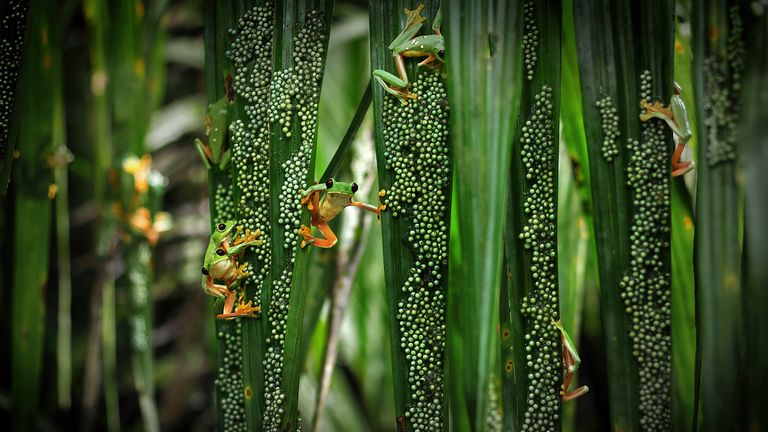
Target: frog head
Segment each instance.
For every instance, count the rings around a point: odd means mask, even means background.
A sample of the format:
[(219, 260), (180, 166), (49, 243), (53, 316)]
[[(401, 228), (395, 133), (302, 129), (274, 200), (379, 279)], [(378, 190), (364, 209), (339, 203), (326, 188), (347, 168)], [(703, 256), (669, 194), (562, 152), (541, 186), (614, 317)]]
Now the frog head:
[(231, 220), (216, 224), (215, 228), (211, 236), (211, 242), (219, 244), (229, 237), (229, 235), (235, 226), (236, 222), (237, 221)]
[(325, 199), (330, 201), (334, 205), (340, 205), (342, 206), (348, 204), (353, 198), (358, 189), (358, 185), (354, 183), (336, 182), (333, 178), (329, 178), (325, 184), (326, 188)]

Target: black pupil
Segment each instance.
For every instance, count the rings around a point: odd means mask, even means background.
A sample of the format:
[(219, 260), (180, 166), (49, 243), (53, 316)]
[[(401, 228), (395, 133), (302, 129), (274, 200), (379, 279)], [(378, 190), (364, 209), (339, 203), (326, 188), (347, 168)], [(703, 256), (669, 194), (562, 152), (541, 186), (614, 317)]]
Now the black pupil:
[(358, 188), (358, 185), (355, 183), (353, 183), (351, 187), (351, 189), (353, 193), (357, 192)]
[(333, 179), (331, 178), (326, 181), (326, 186), (327, 188), (331, 188), (333, 185)]
[(219, 224), (218, 227), (219, 230), (222, 231), (226, 228), (225, 224)]
[(226, 253), (225, 252), (223, 249), (217, 249), (217, 252), (216, 250), (217, 255), (222, 256)]
[(202, 273), (203, 275), (207, 275), (209, 274), (207, 269), (203, 267), (202, 269)]
[(438, 53), (440, 57), (444, 57), (445, 56), (445, 52), (444, 50), (440, 50)]

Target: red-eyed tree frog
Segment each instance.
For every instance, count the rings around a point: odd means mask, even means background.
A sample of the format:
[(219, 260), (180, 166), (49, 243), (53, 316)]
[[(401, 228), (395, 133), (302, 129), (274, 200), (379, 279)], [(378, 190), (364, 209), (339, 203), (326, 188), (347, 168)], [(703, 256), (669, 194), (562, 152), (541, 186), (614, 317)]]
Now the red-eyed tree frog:
[[(228, 319), (239, 317), (256, 317), (260, 310), (260, 306), (253, 306), (250, 300), (245, 303), (241, 292), (238, 304), (234, 305), (241, 280), (249, 275), (245, 270), (247, 264), (239, 265), (237, 258), (247, 247), (262, 244), (262, 240), (257, 240), (261, 233), (260, 231), (251, 232), (247, 229), (244, 235), (238, 227), (233, 240), (229, 240), (235, 228), (236, 221), (228, 221), (217, 224), (211, 236), (206, 252), (202, 269), (201, 284), (203, 291), (215, 297), (225, 299), (223, 313), (218, 315), (217, 318)], [(224, 284), (216, 284), (216, 280), (224, 281)]]
[[(324, 238), (314, 237), (309, 227), (303, 224), (298, 233), (303, 239), (301, 243), (302, 248), (309, 244), (323, 248), (330, 248), (336, 244), (337, 238), (327, 223), (338, 215), (345, 207), (352, 206), (377, 214), (380, 222), (380, 214), (386, 207), (379, 199), (386, 194), (384, 190), (378, 192), (379, 201), (377, 207), (360, 202), (354, 201), (354, 194), (358, 189), (358, 185), (354, 183), (337, 182), (332, 177), (323, 184), (316, 184), (307, 189), (300, 192), (302, 197), (301, 204), (306, 205), (311, 214), (311, 225), (318, 228)], [(321, 201), (320, 192), (324, 192)]]

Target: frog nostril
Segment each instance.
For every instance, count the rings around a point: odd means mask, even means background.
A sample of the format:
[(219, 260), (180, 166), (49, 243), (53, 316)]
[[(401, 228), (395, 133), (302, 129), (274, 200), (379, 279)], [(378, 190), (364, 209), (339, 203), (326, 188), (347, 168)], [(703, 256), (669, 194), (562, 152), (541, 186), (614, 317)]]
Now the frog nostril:
[(216, 252), (217, 255), (221, 256), (225, 255), (225, 251), (222, 249), (217, 249)]

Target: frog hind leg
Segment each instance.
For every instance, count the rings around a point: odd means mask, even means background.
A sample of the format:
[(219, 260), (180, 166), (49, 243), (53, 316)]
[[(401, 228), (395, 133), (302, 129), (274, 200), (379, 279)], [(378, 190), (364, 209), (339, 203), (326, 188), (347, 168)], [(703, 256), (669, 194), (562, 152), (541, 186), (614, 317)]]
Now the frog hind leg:
[(695, 168), (695, 165), (693, 161), (680, 162), (680, 159), (685, 148), (685, 142), (679, 142), (673, 154), (672, 159), (672, 170), (673, 168), (672, 176), (675, 177), (685, 174)]
[(337, 243), (337, 238), (327, 223), (319, 219), (316, 224), (313, 223), (318, 229), (324, 238), (316, 237), (311, 234), (311, 229), (303, 225), (299, 231), (299, 233), (303, 238), (301, 245), (302, 248), (310, 244), (322, 248), (329, 248), (333, 246)]
[(220, 298), (224, 298), (228, 292), (227, 288), (223, 285), (217, 284), (214, 283), (212, 278), (204, 276), (203, 288), (205, 292), (215, 297)]
[(244, 295), (241, 291), (236, 307), (235, 302), (236, 295), (235, 291), (232, 291), (226, 300), (224, 309), (222, 314), (218, 314), (215, 318), (222, 319), (229, 319), (229, 320), (240, 317), (244, 317), (257, 318), (261, 311), (260, 306), (253, 306), (251, 300), (244, 302)]
[(577, 398), (587, 393), (590, 389), (586, 386), (582, 386), (570, 391), (568, 390), (575, 373), (575, 360), (572, 354), (563, 346), (563, 363), (565, 374), (561, 389), (562, 401), (569, 401)]
[[(302, 204), (307, 206), (307, 208), (310, 212), (311, 216), (311, 226), (317, 226), (321, 221), (319, 213), (319, 198), (320, 192), (316, 191), (309, 194), (309, 195), (302, 199)], [(308, 244), (313, 243), (318, 239), (312, 235), (311, 228), (304, 225), (302, 225), (298, 232), (299, 236), (303, 237), (301, 245), (302, 248)]]

